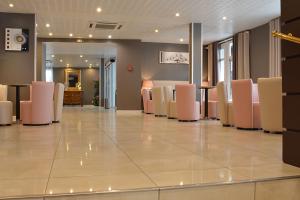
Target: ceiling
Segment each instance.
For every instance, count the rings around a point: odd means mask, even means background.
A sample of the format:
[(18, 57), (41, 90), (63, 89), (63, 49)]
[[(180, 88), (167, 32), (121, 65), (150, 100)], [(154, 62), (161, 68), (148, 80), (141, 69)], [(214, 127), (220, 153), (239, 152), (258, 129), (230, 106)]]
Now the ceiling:
[[(204, 43), (207, 43), (228, 37), (235, 33), (261, 25), (280, 15), (280, 0), (0, 0), (0, 12), (7, 12), (36, 13), (37, 17), (37, 27), (38, 37), (50, 37), (49, 32), (53, 33), (52, 37), (67, 38), (71, 32), (77, 38), (88, 38), (88, 34), (92, 34), (94, 38), (106, 38), (111, 34), (113, 39), (140, 39), (145, 42), (153, 42), (180, 43), (180, 38), (184, 39), (183, 43), (188, 43), (188, 24), (192, 22), (201, 22), (203, 26)], [(89, 29), (89, 21), (115, 22), (124, 26), (119, 30), (105, 30), (97, 31)], [(95, 9), (101, 6), (102, 12), (98, 13)], [(10, 8), (8, 3), (13, 3), (14, 7)], [(176, 12), (180, 13), (180, 17), (175, 17)], [(45, 27), (46, 22), (50, 24), (49, 28)], [(223, 20), (224, 15), (228, 20)], [(159, 32), (155, 33), (156, 28)]]
[(67, 63), (69, 68), (70, 67), (74, 68), (79, 67), (89, 67), (91, 64), (91, 67), (99, 67), (101, 62), (101, 58), (115, 58), (117, 54), (117, 50), (114, 44), (108, 43), (87, 43), (81, 44), (83, 43), (53, 42), (45, 42), (46, 52), (46, 58), (47, 62), (51, 64), (49, 67), (67, 67)]

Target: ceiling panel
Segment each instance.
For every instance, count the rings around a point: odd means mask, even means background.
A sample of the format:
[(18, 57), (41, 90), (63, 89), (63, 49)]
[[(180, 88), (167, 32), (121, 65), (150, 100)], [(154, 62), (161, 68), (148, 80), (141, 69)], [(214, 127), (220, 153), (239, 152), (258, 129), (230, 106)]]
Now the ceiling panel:
[[(227, 37), (237, 32), (263, 24), (276, 17), (280, 16), (280, 0), (0, 0), (0, 11), (7, 12), (36, 13), (38, 26), (37, 31), (39, 37), (48, 37), (49, 32), (54, 33), (53, 37), (68, 37), (69, 33), (73, 33), (75, 37), (87, 38), (89, 34), (93, 34), (94, 38), (106, 38), (110, 33), (114, 38), (121, 39), (139, 39), (150, 42), (166, 42), (179, 43), (179, 39), (183, 37), (187, 43), (188, 37), (188, 24), (192, 22), (199, 22), (203, 23), (204, 35), (204, 42), (206, 43)], [(93, 31), (88, 28), (89, 21), (104, 21), (121, 23), (124, 27), (120, 30), (108, 31)], [(96, 7), (101, 7), (103, 12), (99, 13), (96, 12)], [(50, 29), (45, 27), (45, 23), (51, 23)], [(13, 3), (15, 8), (9, 8), (8, 3)], [(222, 16), (226, 16), (229, 20), (223, 21)], [(180, 13), (181, 17), (175, 17), (176, 12)], [(154, 32), (155, 29), (160, 29), (159, 33)]]

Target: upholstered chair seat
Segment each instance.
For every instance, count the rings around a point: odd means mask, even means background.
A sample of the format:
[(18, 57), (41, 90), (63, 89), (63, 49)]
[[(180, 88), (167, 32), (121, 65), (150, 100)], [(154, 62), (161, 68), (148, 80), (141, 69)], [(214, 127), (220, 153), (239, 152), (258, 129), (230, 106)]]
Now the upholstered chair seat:
[(31, 101), (22, 101), (21, 104), (21, 115), (22, 123), (25, 125), (47, 125), (51, 123), (52, 123), (53, 117), (53, 103), (54, 87), (54, 83), (46, 82), (33, 82), (32, 85)]
[(200, 104), (196, 99), (196, 86), (192, 84), (187, 84), (183, 85), (176, 85), (176, 95), (177, 115), (177, 119), (180, 121), (198, 121), (200, 118)]
[(232, 126), (234, 125), (233, 108), (233, 104), (228, 99), (228, 94), (226, 84), (222, 81), (217, 84), (218, 102), (218, 115), (220, 120), (224, 127), (225, 126)]
[(167, 115), (166, 107), (163, 94), (163, 87), (154, 87), (152, 90), (152, 96), (154, 111), (155, 116), (158, 117), (166, 117)]
[(261, 121), (262, 129), (266, 132), (282, 132), (283, 130), (283, 126), (282, 113), (283, 115), (282, 106), (282, 78), (278, 77), (276, 78), (259, 78), (258, 81), (259, 100), (260, 104), (260, 109)]
[(12, 124), (13, 110), (13, 103), (11, 101), (7, 101), (7, 86), (5, 85), (0, 85), (0, 125), (10, 125)]
[(232, 91), (233, 103), (234, 119), (234, 123), (237, 128), (244, 129), (261, 129), (260, 112), (260, 107), (258, 95), (258, 91), (257, 84), (253, 84), (252, 80), (250, 79), (247, 79), (243, 80), (236, 80), (232, 81)]

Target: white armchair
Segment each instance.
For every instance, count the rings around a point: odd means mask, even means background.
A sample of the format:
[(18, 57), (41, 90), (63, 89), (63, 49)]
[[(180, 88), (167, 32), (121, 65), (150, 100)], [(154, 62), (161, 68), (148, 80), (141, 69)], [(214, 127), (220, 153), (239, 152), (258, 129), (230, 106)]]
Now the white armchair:
[(60, 83), (58, 83), (55, 85), (54, 92), (54, 113), (53, 122), (57, 122), (61, 121), (62, 117), (63, 104), (64, 92), (64, 84)]
[(167, 115), (166, 110), (166, 108), (163, 93), (163, 87), (154, 87), (152, 90), (152, 97), (154, 108), (154, 113), (156, 117), (165, 117)]
[(13, 107), (13, 103), (11, 101), (7, 101), (7, 86), (5, 85), (0, 85), (0, 125), (11, 125), (12, 123)]

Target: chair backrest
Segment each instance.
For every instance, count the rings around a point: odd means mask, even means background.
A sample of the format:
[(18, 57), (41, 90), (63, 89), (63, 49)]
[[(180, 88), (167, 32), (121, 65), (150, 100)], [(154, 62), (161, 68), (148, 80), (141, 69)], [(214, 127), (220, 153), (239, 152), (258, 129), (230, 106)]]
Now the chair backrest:
[(273, 131), (282, 131), (283, 127), (282, 116), (283, 111), (282, 110), (282, 78), (278, 77), (276, 78), (259, 78), (258, 81), (259, 98), (261, 115), (261, 119), (262, 127), (264, 130)]
[[(180, 116), (190, 113), (194, 113), (196, 109), (196, 103), (195, 105), (196, 99), (196, 86), (193, 84), (187, 84), (183, 85), (176, 85), (176, 98), (177, 112), (179, 116)], [(199, 112), (198, 110), (197, 112)], [(182, 116), (184, 117), (186, 116)]]
[(217, 87), (218, 101), (218, 109), (220, 120), (222, 124), (228, 124), (228, 102), (227, 89), (226, 85), (223, 81), (218, 83), (216, 89)]
[(150, 99), (150, 90), (148, 89), (144, 89), (142, 90), (142, 94), (143, 102), (144, 110), (147, 110), (148, 102)]
[(32, 121), (33, 121), (38, 124), (39, 122), (43, 123), (47, 121), (48, 122), (49, 120), (49, 124), (52, 120), (53, 108), (54, 83), (52, 82), (32, 82)]
[(154, 109), (154, 114), (157, 115), (166, 115), (166, 110), (164, 106), (163, 88), (164, 87), (155, 87), (153, 88), (152, 89), (152, 97)]
[(173, 87), (171, 86), (164, 86), (163, 88), (164, 100), (165, 102), (169, 102), (173, 100)]
[(7, 85), (1, 85), (0, 83), (0, 101), (7, 101), (7, 89), (8, 89)]
[(56, 83), (58, 84), (55, 84), (54, 93), (54, 117), (53, 121), (59, 122), (62, 118), (63, 101), (64, 97), (64, 84), (60, 83)]
[(233, 80), (232, 83), (232, 92), (233, 110), (234, 120), (236, 127), (241, 127), (239, 128), (248, 127), (253, 127), (253, 94), (252, 92), (253, 88), (253, 84), (251, 79), (246, 79), (242, 80)]
[(208, 100), (211, 101), (218, 101), (218, 99), (217, 88), (215, 87), (213, 88), (208, 90)]

